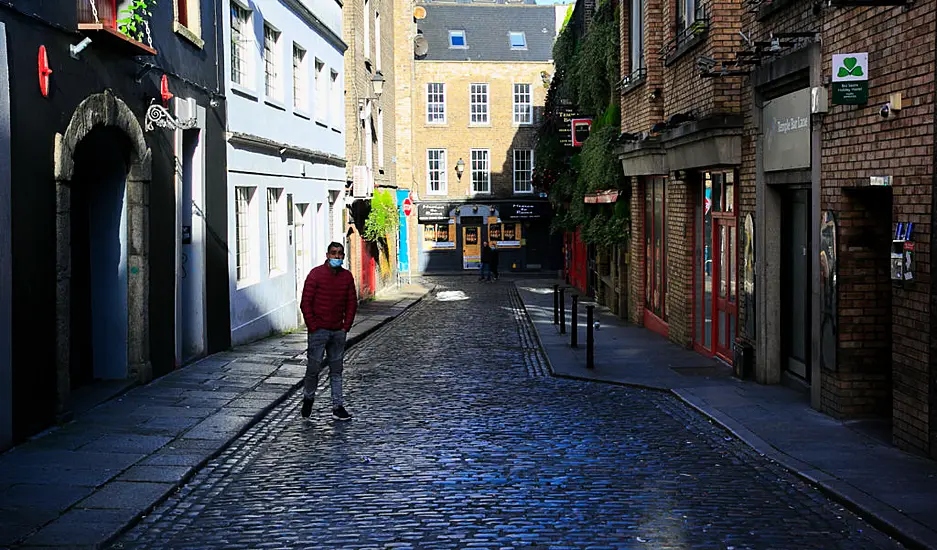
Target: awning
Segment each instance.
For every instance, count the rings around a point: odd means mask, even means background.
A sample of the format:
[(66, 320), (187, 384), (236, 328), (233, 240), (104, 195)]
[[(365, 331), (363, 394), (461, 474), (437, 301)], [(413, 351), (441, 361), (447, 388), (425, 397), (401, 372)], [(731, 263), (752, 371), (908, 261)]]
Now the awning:
[(620, 192), (617, 190), (605, 190), (592, 193), (586, 194), (584, 198), (584, 203), (593, 204), (607, 204), (614, 203), (617, 201)]

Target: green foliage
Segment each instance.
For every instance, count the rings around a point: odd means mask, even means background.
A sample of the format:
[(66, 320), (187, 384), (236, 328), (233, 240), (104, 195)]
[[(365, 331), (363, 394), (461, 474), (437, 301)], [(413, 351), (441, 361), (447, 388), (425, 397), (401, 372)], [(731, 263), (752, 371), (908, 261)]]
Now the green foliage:
[(145, 37), (145, 25), (147, 18), (152, 16), (151, 7), (157, 4), (156, 0), (132, 0), (128, 8), (121, 10), (120, 14), (126, 14), (126, 17), (117, 20), (118, 31), (138, 41), (143, 41)]
[(365, 222), (365, 226), (363, 236), (367, 241), (374, 242), (382, 240), (386, 240), (387, 236), (397, 228), (399, 223), (399, 217), (398, 210), (393, 197), (389, 190), (376, 190), (371, 200), (371, 210)]

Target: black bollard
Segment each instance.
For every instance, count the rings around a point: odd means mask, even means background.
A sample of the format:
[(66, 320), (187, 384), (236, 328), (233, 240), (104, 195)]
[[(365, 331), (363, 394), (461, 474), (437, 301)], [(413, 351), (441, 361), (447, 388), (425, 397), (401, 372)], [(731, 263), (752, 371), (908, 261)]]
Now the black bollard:
[(566, 331), (565, 306), (565, 287), (561, 287), (559, 291), (559, 304), (560, 312), (559, 310), (560, 320), (560, 333), (565, 335)]
[(578, 347), (578, 295), (574, 295), (570, 298), (572, 299), (570, 328), (571, 332), (571, 341), (570, 345), (573, 349)]
[(586, 305), (587, 313), (587, 335), (586, 342), (587, 346), (586, 361), (586, 367), (590, 369), (594, 368), (594, 305)]
[(554, 283), (553, 288), (553, 294), (554, 300), (553, 304), (554, 316), (553, 324), (555, 325), (559, 324), (559, 302), (558, 304), (559, 289), (558, 291), (559, 285)]

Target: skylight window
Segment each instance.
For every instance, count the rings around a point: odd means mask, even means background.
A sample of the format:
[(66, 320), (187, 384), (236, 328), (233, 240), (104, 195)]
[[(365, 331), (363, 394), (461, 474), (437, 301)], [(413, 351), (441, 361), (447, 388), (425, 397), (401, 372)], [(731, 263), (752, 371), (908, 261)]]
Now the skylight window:
[(511, 49), (527, 49), (526, 37), (524, 32), (510, 32), (509, 34)]
[(449, 30), (449, 42), (450, 48), (467, 48), (466, 42), (465, 31), (461, 30)]

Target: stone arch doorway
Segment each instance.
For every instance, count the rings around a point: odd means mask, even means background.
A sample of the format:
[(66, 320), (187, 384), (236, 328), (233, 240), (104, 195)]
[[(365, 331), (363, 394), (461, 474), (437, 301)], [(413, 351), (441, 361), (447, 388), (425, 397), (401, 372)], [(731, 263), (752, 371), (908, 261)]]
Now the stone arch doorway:
[[(106, 275), (111, 282), (120, 284), (119, 291), (98, 289), (98, 296), (108, 296), (110, 309), (126, 309), (118, 318), (119, 328), (113, 336), (119, 340), (126, 337), (126, 347), (118, 350), (113, 344), (98, 351), (108, 354), (107, 365), (96, 375), (111, 378), (125, 378), (144, 383), (152, 377), (148, 333), (149, 258), (148, 253), (148, 189), (151, 176), (151, 151), (146, 145), (141, 126), (128, 106), (109, 91), (87, 97), (76, 109), (65, 133), (56, 135), (55, 150), (57, 271), (56, 276), (56, 351), (57, 401), (60, 412), (66, 409), (75, 373), (72, 363), (72, 351), (80, 348), (73, 345), (72, 337), (88, 337), (73, 332), (73, 291), (90, 290), (94, 274), (84, 257), (76, 264), (74, 253), (85, 253), (74, 248), (86, 245), (78, 239), (73, 243), (73, 220), (84, 228), (89, 226), (77, 210), (73, 214), (73, 197), (79, 200), (93, 200), (109, 206), (114, 216), (104, 229), (95, 230), (102, 234), (119, 231), (116, 255), (113, 241), (104, 254), (96, 254), (90, 259), (109, 264), (120, 263), (113, 267), (121, 273)], [(87, 169), (89, 150), (103, 141), (116, 144), (116, 149), (99, 151), (102, 169)], [(103, 192), (103, 198), (88, 198), (100, 193), (74, 187), (96, 185), (98, 176), (111, 189)], [(111, 328), (104, 324), (97, 326), (99, 342), (103, 341), (102, 332), (113, 328), (114, 319), (110, 318)], [(72, 289), (76, 273), (83, 288)], [(115, 361), (126, 361), (125, 370), (115, 368)], [(84, 271), (80, 275), (72, 270), (77, 266)], [(83, 202), (74, 208), (87, 208)]]

